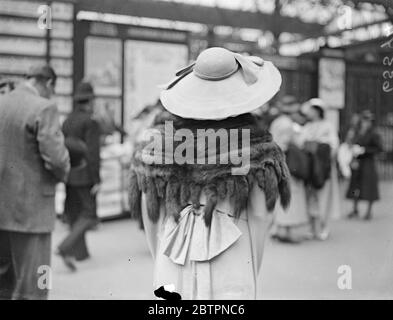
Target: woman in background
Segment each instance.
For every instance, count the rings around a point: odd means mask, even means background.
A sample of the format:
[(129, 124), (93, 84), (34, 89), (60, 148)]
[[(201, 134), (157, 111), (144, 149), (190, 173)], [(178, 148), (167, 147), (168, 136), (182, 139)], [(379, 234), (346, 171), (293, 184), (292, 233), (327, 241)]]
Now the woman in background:
[(364, 218), (369, 221), (372, 217), (372, 206), (375, 201), (379, 200), (378, 177), (375, 161), (375, 157), (378, 152), (382, 151), (381, 139), (373, 124), (374, 120), (374, 116), (368, 109), (361, 114), (360, 128), (353, 140), (354, 144), (358, 145), (361, 149), (358, 156), (353, 160), (351, 165), (352, 173), (347, 195), (347, 199), (353, 199), (353, 210), (348, 217), (353, 218), (359, 216), (358, 207), (358, 201), (363, 200), (368, 201), (368, 206), (366, 214)]
[[(300, 149), (299, 138), (301, 134), (302, 127), (294, 119), (299, 119), (300, 106), (295, 97), (289, 96), (284, 96), (278, 104), (280, 114), (271, 124), (269, 131), (271, 132), (273, 139), (280, 147), (284, 151), (291, 174), (291, 196), (292, 200), (290, 205), (286, 211), (279, 207), (271, 232), (272, 238), (287, 243), (297, 243), (304, 239), (294, 235), (295, 229), (307, 224), (308, 222), (306, 199), (306, 195), (304, 175), (308, 168), (300, 165), (305, 164), (307, 167), (307, 161), (302, 161), (301, 157), (305, 153)], [(295, 162), (293, 167), (288, 161), (292, 160)]]
[[(323, 101), (317, 98), (307, 101), (303, 107), (306, 115), (310, 121), (304, 125), (301, 140), (304, 147), (309, 150), (318, 148), (322, 145), (329, 146), (325, 151), (329, 149), (327, 156), (320, 158), (321, 162), (328, 162), (323, 164), (323, 168), (327, 166), (329, 169), (325, 177), (325, 181), (317, 188), (311, 184), (308, 185), (308, 212), (310, 220), (312, 236), (316, 239), (322, 240), (326, 240), (329, 234), (328, 226), (328, 222), (332, 214), (339, 215), (340, 207), (339, 187), (337, 169), (335, 163), (336, 155), (339, 144), (339, 138), (337, 133), (332, 124), (325, 118), (326, 107)], [(322, 172), (316, 172), (311, 175), (319, 174)]]

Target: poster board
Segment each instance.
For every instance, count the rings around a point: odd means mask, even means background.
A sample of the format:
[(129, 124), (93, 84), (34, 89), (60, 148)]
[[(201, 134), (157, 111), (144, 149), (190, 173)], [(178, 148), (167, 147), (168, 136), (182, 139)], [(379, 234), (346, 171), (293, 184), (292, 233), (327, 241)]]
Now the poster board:
[(338, 110), (344, 108), (345, 102), (345, 61), (342, 59), (322, 57), (319, 62), (319, 96), (326, 104), (328, 108), (325, 116), (333, 125), (338, 133), (339, 128), (339, 115)]
[(132, 118), (147, 105), (155, 104), (158, 98), (161, 90), (158, 86), (167, 83), (175, 76), (175, 72), (186, 65), (188, 61), (188, 47), (184, 44), (179, 44), (158, 42), (135, 40), (127, 40), (125, 43), (125, 79), (124, 92), (124, 126), (126, 130), (130, 129)]
[(121, 51), (122, 47), (121, 40), (101, 37), (88, 37), (85, 42), (85, 68), (84, 73), (87, 80), (91, 81), (97, 95), (114, 96), (121, 96), (121, 81), (122, 53)]
[(341, 59), (331, 58), (321, 58), (319, 62), (319, 96), (329, 107), (334, 108), (340, 109), (344, 107), (345, 101), (345, 61)]

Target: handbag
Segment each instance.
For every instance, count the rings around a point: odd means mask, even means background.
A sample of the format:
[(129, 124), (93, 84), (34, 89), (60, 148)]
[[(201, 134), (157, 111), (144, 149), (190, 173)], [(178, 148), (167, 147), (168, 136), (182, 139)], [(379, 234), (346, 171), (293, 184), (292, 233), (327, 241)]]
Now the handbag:
[(308, 181), (310, 177), (310, 162), (311, 160), (309, 154), (304, 150), (298, 147), (294, 143), (290, 143), (287, 150), (286, 155), (286, 161), (290, 172), (292, 176), (299, 179), (304, 181)]
[(320, 189), (324, 186), (326, 181), (330, 178), (331, 168), (331, 146), (325, 143), (321, 143), (314, 141), (309, 141), (305, 143), (305, 149), (310, 155), (310, 185), (316, 189)]

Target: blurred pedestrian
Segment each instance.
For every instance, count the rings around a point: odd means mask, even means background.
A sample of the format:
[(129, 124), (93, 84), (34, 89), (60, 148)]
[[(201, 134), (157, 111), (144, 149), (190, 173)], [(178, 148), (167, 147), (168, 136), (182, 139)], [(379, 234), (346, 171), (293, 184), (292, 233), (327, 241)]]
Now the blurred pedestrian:
[(359, 130), (353, 140), (353, 142), (360, 150), (351, 164), (352, 173), (348, 190), (347, 191), (347, 199), (353, 199), (353, 210), (349, 216), (351, 218), (359, 216), (358, 207), (358, 201), (363, 200), (368, 201), (368, 206), (366, 214), (364, 218), (369, 221), (372, 217), (372, 209), (373, 203), (379, 199), (378, 177), (375, 160), (376, 154), (382, 151), (382, 146), (381, 139), (374, 125), (374, 115), (368, 110), (361, 113), (361, 120)]
[(308, 156), (305, 151), (301, 150), (299, 138), (302, 130), (301, 126), (295, 121), (298, 117), (300, 106), (295, 97), (291, 96), (284, 96), (279, 104), (280, 115), (271, 124), (270, 129), (273, 139), (286, 154), (287, 163), (291, 174), (291, 203), (287, 210), (279, 209), (274, 221), (271, 233), (273, 238), (282, 242), (295, 243), (301, 242), (302, 238), (293, 234), (293, 231), (300, 226), (307, 225), (308, 221), (306, 199), (305, 181), (307, 178), (309, 169), (308, 164)]
[(339, 144), (338, 134), (331, 123), (325, 118), (326, 106), (322, 100), (318, 98), (313, 98), (306, 102), (302, 107), (304, 109), (309, 121), (303, 127), (301, 140), (304, 147), (311, 155), (311, 167), (310, 180), (308, 184), (307, 200), (308, 202), (308, 212), (310, 219), (312, 237), (316, 239), (323, 240), (327, 239), (329, 234), (328, 223), (332, 215), (339, 215), (340, 209), (340, 202), (338, 176), (336, 165), (336, 156)]
[(67, 147), (69, 148), (71, 157), (71, 169), (69, 178), (66, 184), (66, 195), (64, 208), (64, 212), (70, 224), (71, 229), (69, 234), (58, 247), (58, 252), (67, 267), (73, 271), (77, 270), (73, 259), (81, 261), (90, 257), (85, 236), (87, 231), (95, 226), (98, 222), (96, 210), (96, 196), (99, 189), (100, 181), (100, 128), (98, 123), (92, 118), (93, 112), (95, 94), (93, 88), (89, 82), (81, 82), (76, 89), (74, 100), (75, 100), (75, 106), (73, 111), (63, 123), (63, 131), (66, 138)]
[[(257, 279), (261, 264), (265, 237), (272, 221), (272, 214), (279, 199), (285, 208), (290, 199), (289, 174), (283, 151), (273, 142), (269, 132), (261, 129), (251, 112), (270, 100), (279, 89), (282, 76), (272, 63), (261, 59), (253, 60), (222, 48), (210, 48), (202, 52), (198, 57), (195, 64), (180, 71), (177, 78), (161, 93), (161, 100), (166, 111), (156, 118), (155, 124), (150, 133), (154, 134), (154, 154), (146, 153), (152, 141), (148, 137), (136, 148), (131, 168), (130, 197), (131, 212), (135, 215), (142, 215), (149, 247), (154, 258), (154, 289), (169, 284), (174, 284), (175, 290), (184, 299), (256, 299)], [(172, 137), (173, 148), (162, 149), (162, 139), (169, 143), (165, 128), (172, 123), (177, 136), (181, 133), (187, 135), (187, 140)], [(238, 166), (229, 154), (239, 154), (250, 155), (250, 167), (244, 171), (237, 171)], [(250, 141), (236, 138), (235, 144), (228, 142), (229, 130), (240, 131), (245, 130), (250, 133)], [(209, 133), (209, 146), (202, 147), (196, 142)], [(220, 146), (216, 145), (217, 134), (226, 132), (228, 138), (220, 137)], [(187, 151), (185, 161), (178, 149)], [(160, 165), (163, 158), (169, 160)]]
[(53, 95), (56, 81), (56, 75), (53, 69), (46, 65), (39, 65), (31, 68), (27, 74), (27, 79), (14, 90), (7, 94), (0, 96), (0, 175), (1, 179), (0, 188), (0, 299), (46, 299), (48, 294), (48, 286), (40, 286), (39, 278), (43, 276), (44, 267), (50, 267), (51, 233), (54, 229), (55, 219), (55, 186), (57, 182), (65, 181), (70, 165), (69, 154), (65, 146), (57, 109), (55, 105), (49, 98)]

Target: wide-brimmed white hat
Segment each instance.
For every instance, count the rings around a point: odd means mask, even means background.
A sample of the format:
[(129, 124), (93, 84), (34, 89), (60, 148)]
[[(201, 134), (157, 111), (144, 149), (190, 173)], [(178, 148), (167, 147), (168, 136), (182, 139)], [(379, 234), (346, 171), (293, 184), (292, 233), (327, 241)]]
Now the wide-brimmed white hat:
[(262, 59), (258, 57), (244, 56), (219, 47), (205, 49), (198, 57), (196, 62), (177, 72), (175, 79), (165, 86), (160, 97), (163, 106), (170, 112), (183, 118), (204, 119), (222, 119), (250, 112), (260, 107), (271, 99), (278, 91), (282, 81), (280, 73), (273, 63)]

